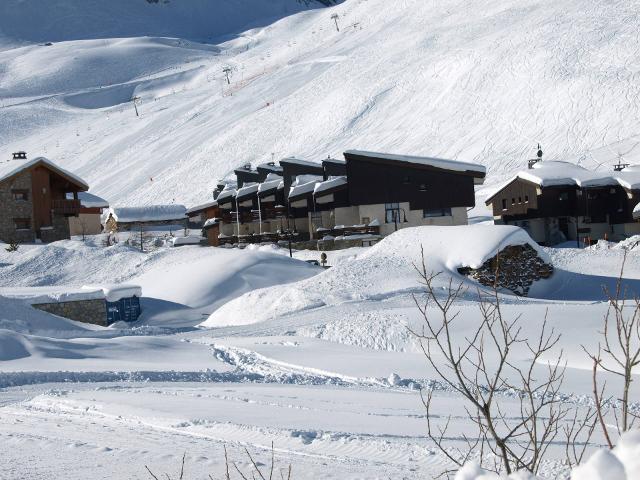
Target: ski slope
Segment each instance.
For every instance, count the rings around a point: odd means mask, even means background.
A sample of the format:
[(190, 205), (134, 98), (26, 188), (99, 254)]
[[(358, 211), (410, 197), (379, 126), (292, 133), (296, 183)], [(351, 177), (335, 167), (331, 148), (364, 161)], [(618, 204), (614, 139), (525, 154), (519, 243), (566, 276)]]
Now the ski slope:
[[(318, 160), (351, 148), (443, 157), (483, 163), (489, 170), (488, 186), (522, 168), (540, 141), (547, 159), (568, 159), (592, 168), (607, 169), (620, 158), (628, 162), (640, 161), (640, 76), (637, 60), (640, 49), (639, 21), (636, 2), (587, 0), (427, 1), (349, 0), (327, 9), (312, 1), (308, 6), (293, 0), (242, 0), (148, 3), (143, 0), (106, 2), (55, 0), (56, 9), (38, 2), (5, 1), (0, 8), (0, 158), (17, 149), (47, 156), (91, 181), (92, 190), (115, 204), (198, 203), (208, 200), (216, 181), (239, 165), (292, 155)], [(130, 100), (140, 96), (137, 118)], [(222, 70), (232, 68), (229, 85)], [(337, 13), (339, 32), (330, 17)]]

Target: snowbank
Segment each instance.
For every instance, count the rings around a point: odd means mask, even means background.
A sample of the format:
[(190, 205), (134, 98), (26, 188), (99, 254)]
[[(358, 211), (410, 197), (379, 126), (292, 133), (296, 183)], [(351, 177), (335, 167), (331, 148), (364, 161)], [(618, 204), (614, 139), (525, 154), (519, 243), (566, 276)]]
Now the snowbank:
[(456, 272), (459, 267), (478, 268), (487, 260), (509, 245), (530, 244), (545, 262), (550, 262), (548, 255), (520, 228), (512, 226), (497, 226), (474, 225), (470, 226), (441, 227), (429, 226), (403, 229), (386, 238), (363, 254), (354, 259), (345, 261), (313, 278), (284, 287), (280, 286), (252, 291), (218, 309), (201, 325), (207, 327), (256, 323), (296, 311), (356, 300), (379, 299), (418, 291), (418, 277), (414, 267), (422, 262), (421, 247), (429, 270), (457, 277), (462, 281), (467, 281)]
[(302, 261), (291, 259), (282, 255), (258, 251), (231, 249), (204, 249), (211, 250), (199, 255), (202, 249), (189, 247), (185, 247), (177, 250), (184, 251), (184, 256), (177, 258), (166, 258), (164, 262), (158, 264), (132, 281), (142, 286), (145, 296), (175, 303), (202, 310), (208, 314), (220, 305), (251, 290), (303, 280), (318, 274), (321, 270)]
[[(634, 480), (640, 478), (640, 430), (632, 430), (622, 436), (617, 445), (613, 450), (602, 449), (593, 454), (587, 461), (572, 470), (571, 478), (577, 480)], [(503, 480), (507, 479), (518, 480), (537, 480), (536, 476), (523, 472), (517, 472), (507, 477), (498, 475), (485, 471), (473, 463), (469, 463), (459, 470), (455, 476), (455, 480)]]

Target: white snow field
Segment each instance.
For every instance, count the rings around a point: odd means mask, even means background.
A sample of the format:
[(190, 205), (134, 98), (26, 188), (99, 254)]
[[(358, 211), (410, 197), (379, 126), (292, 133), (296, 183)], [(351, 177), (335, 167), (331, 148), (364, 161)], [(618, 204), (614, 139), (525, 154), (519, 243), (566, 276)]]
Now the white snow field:
[[(640, 160), (638, 55), (640, 50), (637, 3), (626, 0), (517, 0), (499, 1), (348, 0), (330, 8), (294, 0), (234, 0), (150, 3), (144, 0), (28, 0), (4, 0), (0, 7), (0, 159), (17, 149), (48, 157), (88, 179), (94, 192), (116, 204), (156, 204), (174, 201), (190, 206), (208, 200), (216, 181), (240, 165), (293, 155), (317, 161), (348, 149), (374, 150), (479, 162), (489, 167), (489, 186), (524, 166), (539, 141), (548, 159), (569, 160), (607, 171), (619, 158), (632, 163)], [(141, 116), (137, 118), (131, 101), (138, 96)], [(231, 67), (230, 85), (222, 70)], [(332, 15), (339, 15), (337, 32)]]
[[(1, 478), (151, 479), (144, 466), (175, 477), (185, 452), (188, 478), (220, 478), (224, 470), (224, 445), (241, 467), (249, 467), (245, 447), (267, 465), (273, 441), (276, 461), (283, 469), (292, 463), (295, 479), (433, 478), (451, 466), (426, 437), (426, 418), (418, 390), (426, 387), (435, 393), (433, 420), (444, 422), (451, 415), (452, 441), (455, 446), (470, 427), (460, 398), (446, 388), (426, 362), (409, 328), (418, 329), (422, 321), (412, 296), (422, 294), (413, 263), (420, 260), (421, 245), (429, 268), (443, 272), (443, 286), (449, 277), (470, 287), (461, 300), (457, 335), (465, 335), (478, 323), (475, 284), (456, 273), (459, 266), (477, 266), (507, 244), (532, 243), (519, 228), (477, 225), (466, 227), (424, 227), (401, 230), (375, 246), (328, 253), (330, 269), (324, 270), (299, 260), (317, 258), (318, 252), (296, 252), (291, 260), (287, 250), (268, 247), (217, 249), (194, 246), (164, 247), (145, 254), (123, 244), (104, 248), (98, 238), (23, 246), (14, 254), (0, 250), (0, 447)], [(525, 336), (536, 336), (546, 312), (549, 324), (559, 331), (568, 371), (562, 392), (564, 401), (582, 408), (590, 404), (590, 362), (581, 347), (594, 348), (607, 306), (600, 285), (613, 285), (624, 255), (622, 248), (576, 249), (539, 249), (542, 257), (553, 260), (557, 268), (554, 278), (537, 282), (529, 299), (502, 294), (504, 313), (512, 317), (520, 314)], [(71, 322), (32, 309), (22, 300), (5, 296), (38, 285), (54, 288), (117, 282), (140, 284), (143, 289), (143, 317), (133, 325), (117, 324), (107, 328)], [(640, 249), (629, 250), (624, 282), (630, 293), (640, 291)], [(566, 473), (563, 446), (553, 446), (540, 474), (551, 479)], [(518, 408), (516, 399), (504, 392), (506, 408)], [(525, 350), (513, 357), (516, 363), (528, 361)], [(594, 447), (603, 444), (597, 433)], [(605, 376), (612, 387), (617, 380)], [(634, 384), (633, 399), (640, 393)]]

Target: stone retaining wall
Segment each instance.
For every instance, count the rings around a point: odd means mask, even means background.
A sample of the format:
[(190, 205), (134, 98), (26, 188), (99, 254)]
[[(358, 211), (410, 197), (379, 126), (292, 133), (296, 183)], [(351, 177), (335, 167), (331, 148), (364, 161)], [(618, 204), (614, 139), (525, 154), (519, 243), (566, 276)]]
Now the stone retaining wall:
[(104, 299), (94, 299), (92, 300), (84, 300), (55, 303), (34, 304), (33, 307), (40, 310), (62, 317), (81, 322), (105, 326), (107, 325), (107, 320), (106, 303)]
[[(536, 281), (551, 277), (555, 268), (550, 264), (545, 263), (538, 255), (535, 249), (529, 245), (516, 245), (507, 247), (494, 257), (488, 260), (479, 269), (459, 269), (462, 273), (474, 279), (483, 285), (492, 287), (497, 283), (498, 287), (507, 289), (520, 296), (527, 296), (531, 285)], [(498, 274), (498, 278), (496, 283), (496, 270)]]

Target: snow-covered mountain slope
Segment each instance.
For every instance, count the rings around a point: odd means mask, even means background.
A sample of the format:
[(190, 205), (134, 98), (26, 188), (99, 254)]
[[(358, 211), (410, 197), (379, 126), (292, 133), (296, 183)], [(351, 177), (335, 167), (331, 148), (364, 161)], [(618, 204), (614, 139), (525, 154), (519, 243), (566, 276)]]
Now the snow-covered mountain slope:
[[(46, 6), (31, 20), (35, 3), (11, 0), (0, 6), (0, 32), (14, 47), (0, 52), (0, 158), (16, 149), (46, 155), (91, 181), (92, 190), (116, 203), (199, 202), (208, 198), (216, 180), (240, 165), (294, 154), (317, 160), (353, 148), (437, 156), (480, 162), (489, 167), (489, 185), (522, 167), (540, 141), (548, 159), (573, 159), (589, 167), (609, 168), (622, 154), (625, 161), (640, 161), (640, 71), (637, 60), (640, 50), (638, 4), (624, 0), (601, 2), (594, 0), (422, 1), (348, 0), (332, 8), (304, 7), (295, 0), (199, 2), (221, 10), (218, 19), (233, 11), (232, 20), (210, 21), (190, 17), (179, 2), (149, 4), (144, 0), (133, 0), (129, 15), (114, 12), (125, 2), (82, 2), (70, 20)], [(148, 17), (141, 16), (142, 7), (174, 12)], [(95, 26), (105, 24), (114, 13), (120, 16), (102, 33)], [(141, 117), (136, 117), (130, 98), (139, 96)], [(226, 41), (203, 44), (196, 41), (226, 35)], [(121, 18), (145, 19), (143, 30)], [(40, 33), (22, 34), (32, 20)], [(54, 45), (23, 44), (50, 38)], [(232, 68), (229, 85), (222, 71), (225, 67)], [(337, 12), (339, 32), (330, 16)], [(248, 23), (258, 27), (241, 32)]]

